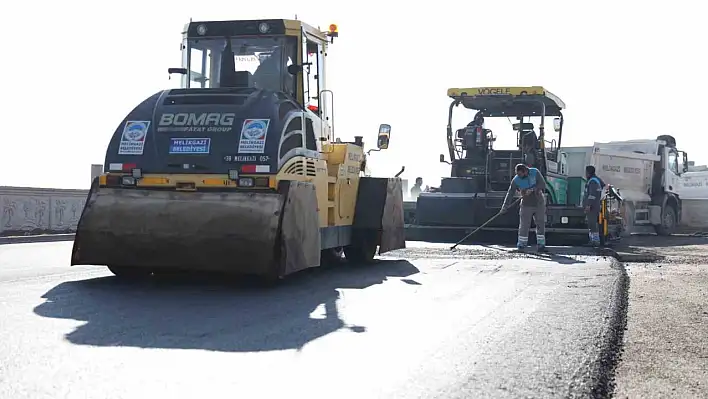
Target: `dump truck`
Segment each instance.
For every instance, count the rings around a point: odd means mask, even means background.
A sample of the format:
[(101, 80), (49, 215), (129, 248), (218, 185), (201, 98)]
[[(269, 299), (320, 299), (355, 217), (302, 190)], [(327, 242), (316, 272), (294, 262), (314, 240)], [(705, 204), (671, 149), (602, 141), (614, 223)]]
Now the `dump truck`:
[[(172, 270), (229, 272), (276, 280), (294, 272), (319, 265), (343, 255), (347, 260), (368, 263), (379, 253), (405, 247), (401, 179), (362, 177), (366, 161), (362, 135), (349, 142), (335, 136), (333, 113), (333, 93), (326, 83), (328, 48), (338, 36), (336, 24), (323, 31), (298, 20), (266, 19), (262, 20), (195, 21), (185, 25), (181, 46), (183, 65), (167, 72), (182, 75), (180, 88), (158, 91), (130, 111), (114, 132), (107, 147), (103, 172), (93, 183), (78, 225), (71, 258), (71, 265), (104, 265), (118, 276), (139, 277)], [(391, 125), (380, 124), (376, 148), (388, 149)]]
[[(547, 184), (545, 196), (547, 202), (546, 223), (547, 242), (556, 242), (559, 237), (565, 241), (570, 236), (587, 239), (587, 223), (582, 205), (568, 203), (569, 189), (567, 172), (562, 166), (560, 149), (563, 131), (563, 110), (566, 106), (562, 100), (541, 86), (518, 87), (450, 88), (447, 93), (452, 100), (448, 111), (447, 138), (449, 162), (442, 153), (439, 160), (451, 166), (450, 176), (442, 179), (440, 187), (430, 192), (421, 193), (416, 201), (404, 201), (407, 240), (444, 241), (463, 237), (465, 233), (480, 227), (499, 212), (510, 183), (515, 174), (515, 166), (520, 163), (537, 168), (543, 175)], [(609, 190), (603, 200), (604, 211), (601, 215), (601, 240), (605, 242), (618, 240), (623, 229), (619, 207), (621, 200), (616, 191)], [(517, 147), (512, 149), (498, 149), (493, 146), (498, 136), (484, 124), (486, 118), (516, 119), (510, 124), (516, 136)], [(519, 215), (517, 206), (497, 217), (483, 228), (479, 234), (485, 231), (514, 231), (518, 229)], [(460, 105), (467, 109), (476, 111), (474, 118), (464, 127), (453, 130), (453, 112)], [(548, 117), (554, 117), (553, 126), (558, 138), (547, 139), (545, 126)]]
[(687, 152), (679, 150), (676, 145), (676, 139), (670, 135), (660, 135), (654, 139), (644, 139), (604, 142), (596, 142), (591, 146), (562, 148), (562, 154), (566, 160), (569, 176), (583, 176), (585, 164), (595, 166), (597, 175), (607, 183), (618, 188), (624, 198), (625, 234), (633, 233), (667, 235), (673, 234), (682, 222), (685, 197), (692, 198), (694, 184), (690, 179), (689, 164)]

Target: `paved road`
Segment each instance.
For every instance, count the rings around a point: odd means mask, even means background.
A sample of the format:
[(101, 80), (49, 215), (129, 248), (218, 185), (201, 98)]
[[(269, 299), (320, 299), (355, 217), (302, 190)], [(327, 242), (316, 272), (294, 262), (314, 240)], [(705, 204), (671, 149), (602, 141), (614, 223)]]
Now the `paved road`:
[(344, 266), (301, 274), (272, 290), (250, 289), (231, 284), (201, 281), (121, 283), (102, 268), (68, 267), (71, 242), (0, 245), (0, 398), (211, 398), (275, 398), (388, 398), (587, 397), (590, 391), (601, 394), (607, 382), (608, 354), (613, 353), (624, 274), (610, 259), (592, 257), (516, 258), (493, 248), (465, 247), (453, 254), (443, 249), (418, 247), (396, 253), (401, 259), (386, 259), (371, 267)]

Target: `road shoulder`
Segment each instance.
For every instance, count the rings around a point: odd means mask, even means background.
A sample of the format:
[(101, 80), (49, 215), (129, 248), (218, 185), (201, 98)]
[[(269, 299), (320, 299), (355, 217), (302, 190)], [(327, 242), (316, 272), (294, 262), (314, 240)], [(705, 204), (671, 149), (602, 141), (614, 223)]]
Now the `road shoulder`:
[[(669, 259), (665, 262), (648, 264), (631, 263), (626, 266), (630, 281), (627, 329), (624, 335), (623, 352), (616, 372), (615, 383), (615, 398), (661, 398), (676, 397), (685, 398), (708, 397), (708, 345), (704, 337), (708, 337), (708, 265), (700, 264), (702, 256), (691, 259)], [(708, 252), (704, 247), (701, 252)]]

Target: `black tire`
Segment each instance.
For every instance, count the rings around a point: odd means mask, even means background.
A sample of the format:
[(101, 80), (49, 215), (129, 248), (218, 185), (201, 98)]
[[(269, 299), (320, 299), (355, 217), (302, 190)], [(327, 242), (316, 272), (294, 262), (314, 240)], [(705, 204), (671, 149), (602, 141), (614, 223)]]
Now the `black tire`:
[(344, 247), (337, 247), (325, 249), (321, 251), (321, 255), (320, 266), (328, 266), (335, 265), (339, 263), (343, 260), (344, 252)]
[(378, 245), (376, 241), (376, 236), (375, 232), (360, 232), (359, 234), (355, 234), (350, 245), (344, 247), (344, 253), (347, 260), (351, 262), (360, 263), (372, 263), (374, 259)]
[(674, 233), (677, 223), (677, 213), (675, 209), (672, 205), (667, 205), (662, 213), (661, 224), (655, 227), (656, 233), (661, 236), (669, 236)]
[(124, 279), (140, 279), (150, 277), (152, 274), (152, 270), (145, 268), (132, 267), (122, 266), (114, 266), (108, 266), (108, 269), (117, 277)]

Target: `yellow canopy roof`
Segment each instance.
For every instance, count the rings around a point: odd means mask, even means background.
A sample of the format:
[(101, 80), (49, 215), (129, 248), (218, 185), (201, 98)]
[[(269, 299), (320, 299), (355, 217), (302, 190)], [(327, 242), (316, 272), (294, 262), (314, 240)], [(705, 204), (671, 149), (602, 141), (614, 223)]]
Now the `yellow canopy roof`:
[(450, 88), (447, 92), (448, 96), (458, 101), (467, 108), (485, 111), (488, 116), (540, 115), (543, 109), (542, 104), (545, 105), (545, 115), (550, 116), (559, 116), (561, 110), (565, 108), (565, 103), (558, 97), (540, 86), (531, 86), (527, 87), (490, 87), (468, 88)]

